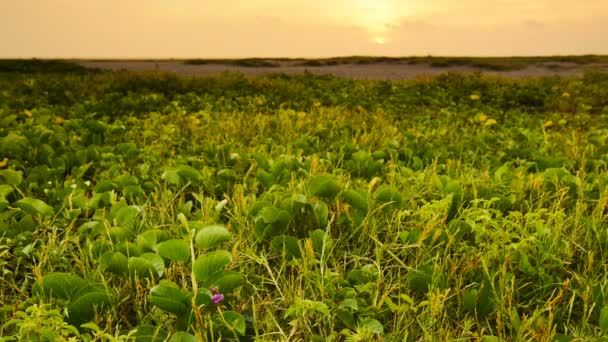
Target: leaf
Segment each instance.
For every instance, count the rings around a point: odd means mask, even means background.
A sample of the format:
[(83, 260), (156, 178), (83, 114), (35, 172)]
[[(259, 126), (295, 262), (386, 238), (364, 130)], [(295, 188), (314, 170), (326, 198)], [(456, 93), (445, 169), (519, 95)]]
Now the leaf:
[(313, 208), (314, 214), (318, 224), (319, 228), (323, 229), (327, 227), (328, 221), (329, 208), (328, 207), (324, 202), (318, 202), (314, 204)]
[(219, 272), (216, 276), (209, 280), (208, 285), (211, 287), (217, 287), (221, 293), (226, 294), (231, 292), (235, 289), (244, 285), (246, 282), (244, 278), (240, 273), (233, 271), (225, 271)]
[(163, 259), (158, 255), (154, 253), (145, 253), (141, 255), (140, 256), (140, 257), (149, 261), (153, 266), (156, 270), (159, 277), (163, 275), (165, 267)]
[(361, 321), (360, 321), (358, 326), (360, 327), (358, 328), (363, 328), (372, 332), (373, 333), (378, 334), (382, 334), (384, 331), (383, 325), (378, 321), (374, 319), (365, 319)]
[(157, 244), (168, 239), (168, 235), (165, 231), (158, 229), (153, 229), (144, 232), (137, 236), (137, 245), (144, 249), (152, 252)]
[(130, 274), (135, 277), (142, 278), (156, 278), (161, 276), (164, 272), (164, 263), (161, 257), (155, 254), (151, 253), (146, 253), (138, 257), (132, 257), (128, 259), (128, 266)]
[(146, 326), (141, 326), (129, 332), (128, 337), (128, 342), (162, 342), (166, 340), (168, 336), (168, 333), (159, 327), (144, 325)]
[(54, 211), (52, 207), (48, 205), (44, 202), (38, 199), (26, 197), (14, 203), (15, 206), (23, 210), (32, 215), (37, 216), (47, 217), (53, 215)]
[(299, 245), (299, 241), (296, 237), (283, 235), (282, 236), (278, 236), (274, 238), (271, 242), (271, 246), (276, 252), (281, 254), (285, 252), (287, 257), (292, 258), (301, 258), (301, 251)]
[(471, 289), (464, 294), (463, 299), (463, 305), (466, 311), (470, 313), (475, 314), (477, 303), (478, 290), (476, 289)]
[(177, 173), (181, 178), (183, 183), (188, 182), (190, 182), (195, 185), (201, 184), (200, 183), (202, 179), (202, 174), (197, 170), (192, 167), (185, 165), (181, 165), (177, 167)]
[(217, 244), (225, 242), (230, 240), (230, 234), (226, 228), (222, 226), (216, 225), (212, 225), (203, 228), (196, 233), (195, 238), (196, 245), (200, 248), (207, 249), (212, 247)]
[(348, 310), (344, 308), (337, 308), (335, 314), (348, 328), (354, 328), (356, 322), (354, 314)]
[(260, 214), (264, 222), (269, 224), (277, 222), (286, 225), (289, 221), (289, 213), (285, 210), (278, 208), (269, 206), (262, 209)]
[(126, 206), (126, 207), (119, 208), (114, 217), (119, 227), (127, 229), (132, 230), (135, 224), (135, 220), (138, 214), (139, 210), (136, 206)]
[(165, 311), (172, 313), (179, 316), (188, 312), (187, 297), (174, 283), (164, 280), (158, 285), (154, 287), (150, 290), (149, 301), (154, 305)]
[(603, 308), (602, 309), (600, 313), (599, 324), (599, 325), (601, 329), (605, 332), (608, 331), (608, 306), (607, 306)]
[(388, 185), (381, 185), (375, 192), (375, 197), (376, 201), (382, 204), (390, 203), (397, 207), (402, 206), (403, 198), (401, 194), (397, 189), (392, 186)]
[(310, 238), (312, 241), (314, 251), (320, 255), (328, 256), (331, 248), (333, 244), (333, 239), (323, 230), (318, 229), (310, 233)]
[(178, 187), (181, 183), (181, 178), (176, 168), (168, 168), (162, 173), (161, 178), (171, 184), (178, 185)]
[(493, 336), (487, 335), (482, 337), (481, 342), (499, 342), (501, 341), (499, 337), (497, 336)]
[(104, 292), (90, 292), (82, 295), (72, 301), (68, 306), (69, 322), (77, 326), (83, 323), (91, 321), (95, 318), (95, 313), (100, 311), (107, 307), (112, 305), (112, 301), (108, 294)]
[(14, 191), (14, 190), (13, 186), (5, 184), (0, 184), (0, 210), (2, 210), (6, 209), (9, 203), (6, 199), (7, 196)]
[(203, 306), (210, 305), (212, 302), (212, 296), (213, 296), (209, 289), (205, 288), (201, 288), (196, 295), (195, 302), (196, 306)]
[(232, 255), (228, 251), (222, 250), (211, 252), (203, 255), (197, 258), (193, 265), (193, 272), (195, 276), (197, 281), (203, 283), (207, 283), (213, 275), (222, 270), (227, 265), (232, 261)]
[(350, 298), (348, 298), (344, 300), (339, 304), (339, 308), (349, 308), (353, 310), (354, 311), (358, 311), (359, 308), (356, 299)]
[(159, 243), (156, 247), (157, 252), (160, 256), (170, 260), (185, 263), (190, 259), (190, 246), (186, 240), (180, 239), (176, 239), (172, 240), (169, 240)]
[(15, 187), (20, 185), (22, 181), (22, 173), (11, 169), (6, 169), (4, 170), (0, 170), (0, 181), (1, 181), (6, 184), (15, 186)]
[(226, 180), (235, 180), (237, 177), (237, 175), (235, 171), (231, 169), (221, 169), (217, 174), (218, 178), (220, 178)]
[(185, 332), (181, 331), (177, 332), (178, 333), (173, 334), (169, 341), (170, 342), (197, 342), (197, 338), (194, 336)]
[(366, 191), (360, 190), (345, 190), (341, 195), (345, 202), (351, 205), (353, 208), (367, 212), (369, 207), (368, 199)]
[(109, 191), (114, 190), (116, 186), (111, 180), (103, 180), (98, 182), (95, 186), (93, 190), (96, 193), (103, 193)]
[(406, 275), (406, 279), (410, 287), (419, 291), (424, 292), (429, 291), (432, 281), (433, 275), (433, 271), (432, 266), (428, 265), (424, 265), (415, 270), (410, 272)]
[(219, 331), (221, 336), (229, 338), (235, 335), (244, 336), (246, 331), (246, 325), (245, 320), (242, 315), (236, 312), (232, 311), (225, 311), (220, 314), (218, 314), (213, 317), (213, 321), (220, 327)]
[(119, 252), (109, 252), (102, 255), (99, 260), (99, 264), (101, 271), (108, 271), (118, 275), (125, 275), (129, 272), (128, 263), (128, 258), (123, 254)]
[(43, 277), (41, 283), (35, 288), (33, 292), (40, 292), (41, 295), (53, 298), (57, 298), (65, 300), (69, 300), (82, 288), (86, 286), (86, 282), (81, 278), (73, 274), (63, 273), (53, 273)]
[(314, 195), (320, 197), (331, 199), (335, 197), (339, 193), (341, 189), (340, 185), (335, 177), (331, 175), (327, 174), (321, 174), (323, 175), (312, 176), (308, 184), (309, 191)]
[(115, 243), (124, 243), (129, 241), (133, 236), (133, 234), (131, 230), (121, 227), (114, 227), (107, 230), (110, 236), (111, 240)]

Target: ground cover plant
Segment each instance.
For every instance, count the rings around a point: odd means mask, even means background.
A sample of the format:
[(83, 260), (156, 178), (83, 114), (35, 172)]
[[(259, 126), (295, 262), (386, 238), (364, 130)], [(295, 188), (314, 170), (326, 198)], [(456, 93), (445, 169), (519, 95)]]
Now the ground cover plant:
[(139, 74), (123, 72), (67, 73), (61, 68), (47, 72), (6, 72), (0, 78), (0, 340), (170, 341), (225, 340), (260, 341), (450, 341), (567, 341), (608, 339), (608, 227), (608, 74), (593, 73), (573, 79), (551, 78), (513, 80), (472, 75), (448, 74), (433, 79), (412, 81), (358, 81), (314, 75), (247, 77), (234, 73), (212, 78), (182, 78), (160, 73)]

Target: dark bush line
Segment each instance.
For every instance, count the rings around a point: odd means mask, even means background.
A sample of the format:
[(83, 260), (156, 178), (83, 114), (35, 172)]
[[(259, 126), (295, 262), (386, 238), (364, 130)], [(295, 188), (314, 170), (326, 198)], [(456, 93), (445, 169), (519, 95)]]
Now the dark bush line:
[(77, 73), (81, 74), (88, 73), (94, 73), (100, 71), (96, 69), (87, 68), (76, 63), (63, 60), (28, 59), (0, 59), (0, 73)]

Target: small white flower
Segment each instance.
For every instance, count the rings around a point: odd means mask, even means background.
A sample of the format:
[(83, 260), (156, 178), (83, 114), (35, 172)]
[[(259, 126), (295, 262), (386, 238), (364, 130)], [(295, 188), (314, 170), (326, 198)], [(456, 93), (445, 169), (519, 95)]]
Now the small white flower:
[(87, 180), (88, 181), (83, 182), (88, 186), (92, 185), (91, 184), (91, 182)]
[(225, 199), (216, 204), (215, 209), (217, 212), (221, 211), (228, 202), (228, 201), (229, 200)]
[(72, 184), (69, 186), (73, 189), (76, 189), (77, 188), (77, 184)]

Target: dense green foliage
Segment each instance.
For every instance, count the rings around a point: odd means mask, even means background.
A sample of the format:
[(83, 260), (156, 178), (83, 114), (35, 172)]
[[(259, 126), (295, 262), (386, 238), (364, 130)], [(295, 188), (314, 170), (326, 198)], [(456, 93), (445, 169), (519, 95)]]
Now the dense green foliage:
[(256, 340), (400, 341), (405, 340), (566, 341), (604, 337), (608, 329), (608, 74), (587, 74), (584, 78), (511, 80), (451, 74), (433, 79), (401, 82), (349, 80), (326, 76), (272, 76), (250, 79), (237, 74), (188, 79), (162, 74), (103, 73), (51, 74), (11, 73), (0, 76), (0, 323), (0, 340), (135, 340), (139, 341)]

